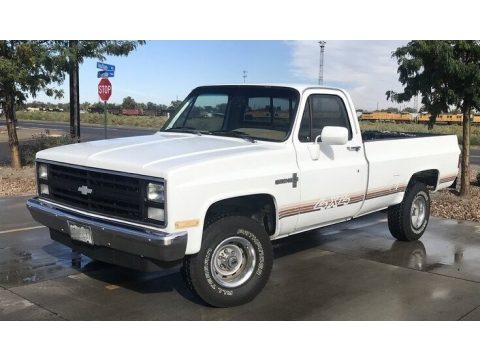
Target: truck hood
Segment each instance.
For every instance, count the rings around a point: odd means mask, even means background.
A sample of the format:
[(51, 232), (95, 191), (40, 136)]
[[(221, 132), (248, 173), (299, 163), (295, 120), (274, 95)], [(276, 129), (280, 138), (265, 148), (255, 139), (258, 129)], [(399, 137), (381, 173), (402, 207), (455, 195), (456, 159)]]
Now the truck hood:
[(52, 148), (38, 152), (36, 156), (39, 161), (41, 159), (85, 166), (155, 176), (164, 176), (167, 171), (175, 167), (184, 166), (191, 162), (206, 161), (219, 157), (231, 156), (269, 148), (266, 143), (251, 143), (243, 139), (215, 136), (190, 134), (164, 133), (158, 132), (152, 135), (121, 138), (80, 143)]

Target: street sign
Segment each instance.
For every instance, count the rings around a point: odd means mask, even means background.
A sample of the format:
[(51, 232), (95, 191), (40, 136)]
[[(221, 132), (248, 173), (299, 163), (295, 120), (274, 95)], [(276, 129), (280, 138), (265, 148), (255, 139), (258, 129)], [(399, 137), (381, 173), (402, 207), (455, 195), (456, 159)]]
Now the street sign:
[(109, 71), (115, 71), (115, 66), (113, 65), (103, 63), (99, 62), (97, 62), (97, 68), (102, 70)]
[(97, 78), (103, 78), (114, 77), (114, 71), (111, 71), (106, 70), (102, 71), (98, 71), (97, 74)]
[(106, 78), (102, 78), (99, 83), (98, 86), (98, 94), (101, 100), (106, 102), (107, 101), (108, 101), (112, 93), (112, 85), (108, 79)]

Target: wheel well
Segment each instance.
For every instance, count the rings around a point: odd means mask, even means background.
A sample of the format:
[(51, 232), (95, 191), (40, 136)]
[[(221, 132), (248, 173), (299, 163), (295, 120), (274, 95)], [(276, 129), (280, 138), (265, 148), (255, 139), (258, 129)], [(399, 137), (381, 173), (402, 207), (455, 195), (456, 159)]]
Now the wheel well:
[(421, 171), (414, 174), (412, 176), (409, 183), (409, 187), (413, 182), (419, 182), (423, 183), (429, 187), (436, 189), (438, 182), (439, 175), (439, 171), (434, 169), (430, 169), (430, 170)]
[(256, 194), (252, 195), (241, 196), (222, 200), (213, 203), (208, 209), (205, 218), (204, 224), (208, 224), (209, 220), (226, 214), (231, 215), (237, 215), (246, 216), (253, 219), (263, 226), (269, 235), (274, 235), (276, 228), (276, 208), (273, 196), (266, 194)]

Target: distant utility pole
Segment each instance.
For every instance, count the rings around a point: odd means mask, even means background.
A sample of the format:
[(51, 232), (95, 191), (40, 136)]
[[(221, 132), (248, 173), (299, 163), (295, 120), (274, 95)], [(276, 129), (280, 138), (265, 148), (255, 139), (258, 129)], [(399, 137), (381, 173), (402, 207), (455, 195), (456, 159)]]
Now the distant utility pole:
[(245, 84), (246, 80), (246, 79), (248, 75), (246, 74), (249, 73), (245, 70), (243, 70), (243, 81)]
[(323, 77), (324, 67), (324, 57), (326, 41), (319, 41), (318, 43), (320, 47), (320, 51), (319, 68), (319, 72), (318, 83), (319, 85), (323, 85), (324, 75)]

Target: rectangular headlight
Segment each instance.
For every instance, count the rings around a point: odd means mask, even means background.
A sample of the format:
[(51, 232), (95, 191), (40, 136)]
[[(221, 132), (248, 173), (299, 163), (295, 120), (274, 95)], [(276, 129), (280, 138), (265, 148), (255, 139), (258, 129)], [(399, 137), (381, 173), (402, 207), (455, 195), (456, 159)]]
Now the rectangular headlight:
[(40, 179), (44, 179), (44, 180), (48, 179), (48, 169), (47, 164), (39, 164), (38, 169), (38, 176)]
[(149, 219), (156, 220), (162, 222), (165, 220), (165, 213), (164, 209), (156, 208), (152, 207), (148, 207), (148, 215), (147, 215)]
[(150, 201), (163, 203), (165, 200), (164, 186), (163, 184), (155, 183), (148, 183), (147, 186), (147, 199)]

